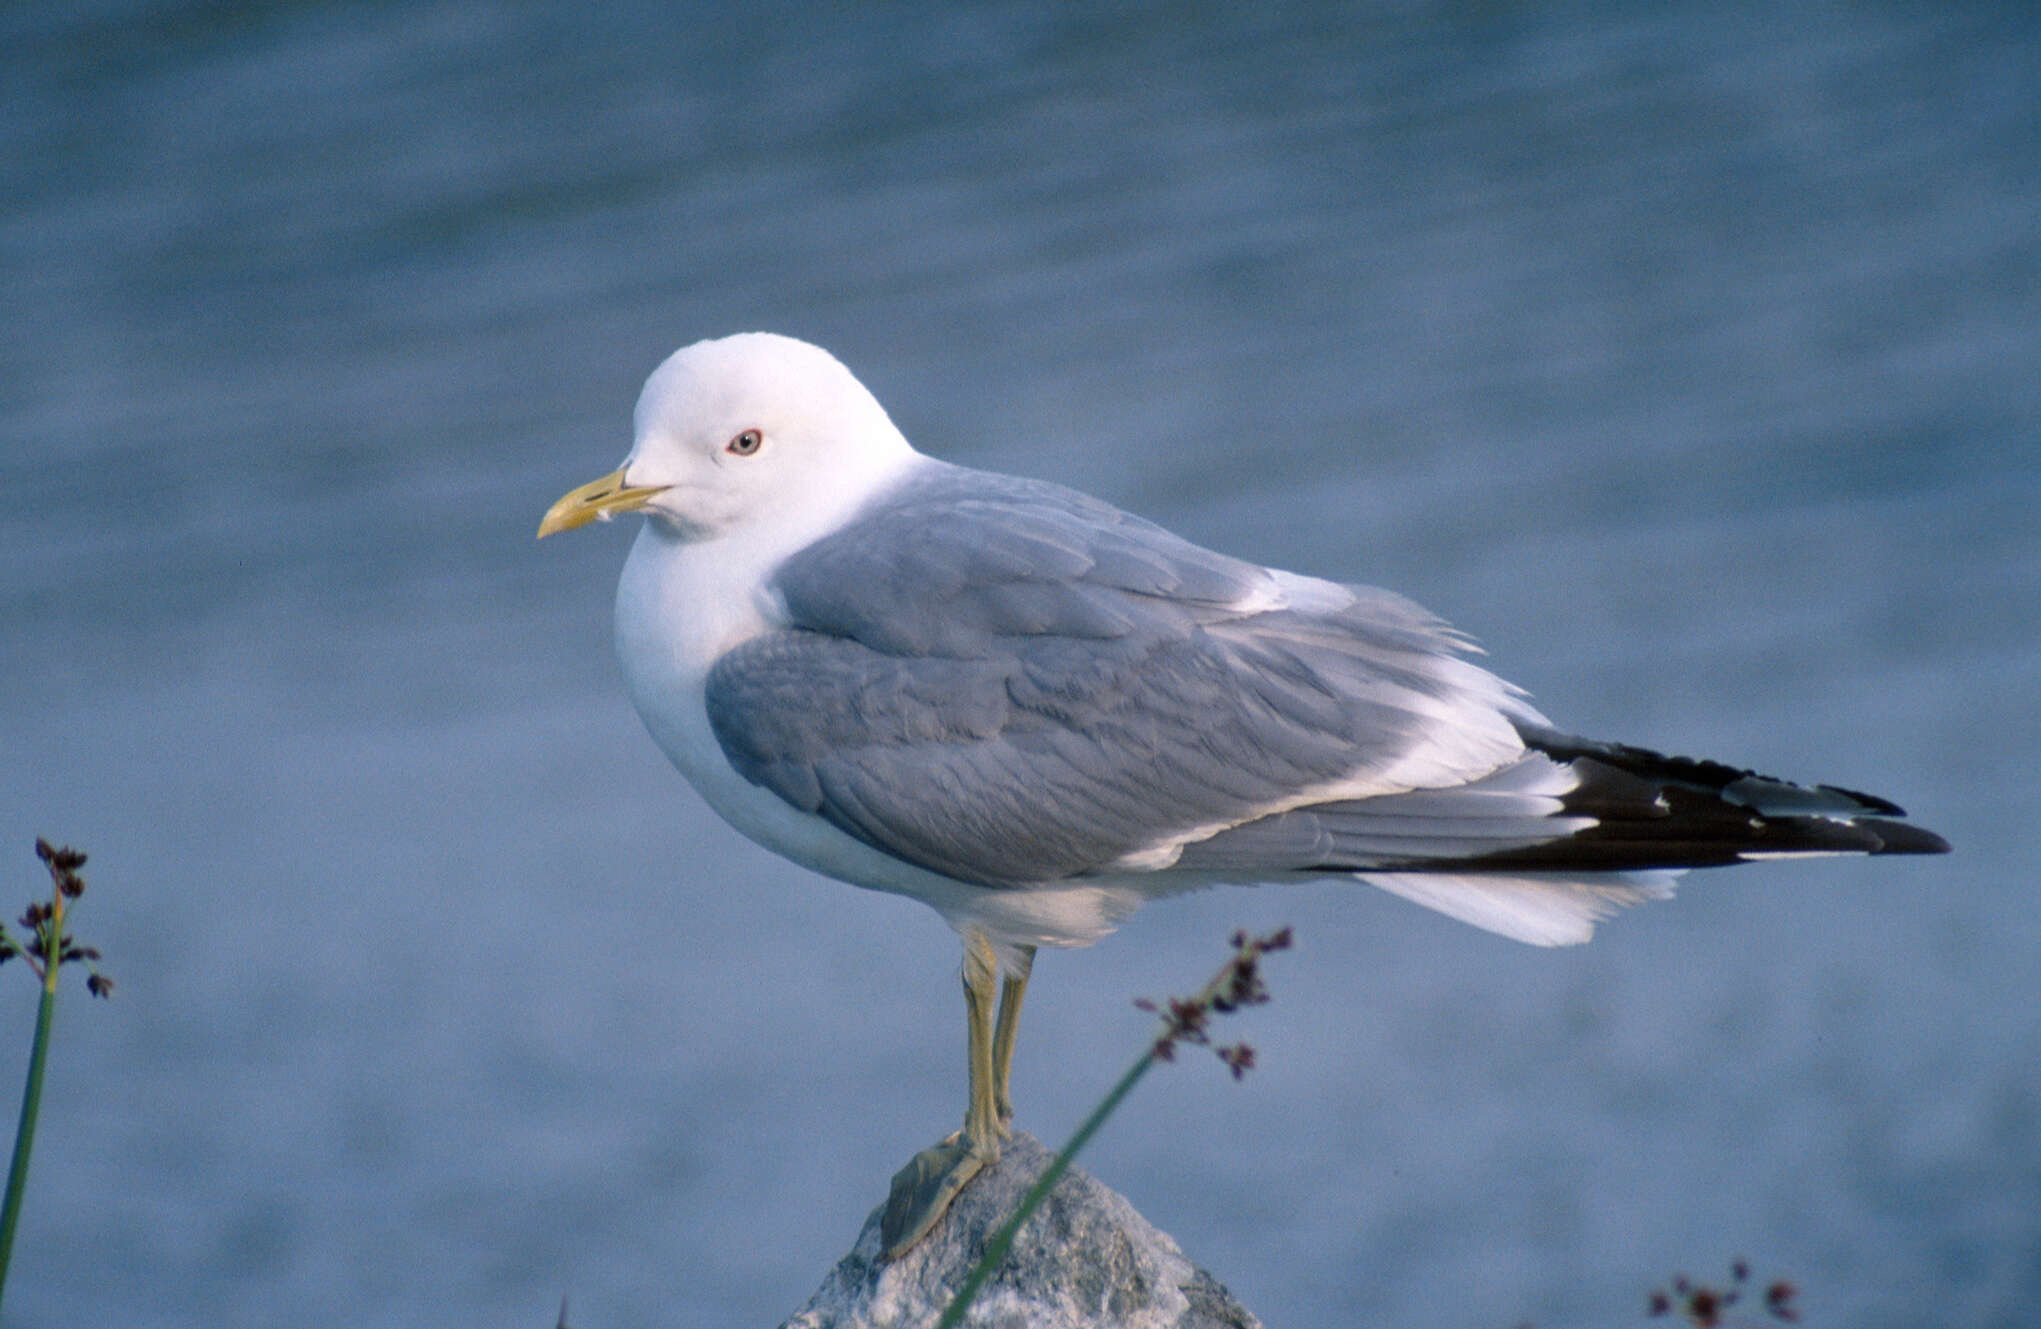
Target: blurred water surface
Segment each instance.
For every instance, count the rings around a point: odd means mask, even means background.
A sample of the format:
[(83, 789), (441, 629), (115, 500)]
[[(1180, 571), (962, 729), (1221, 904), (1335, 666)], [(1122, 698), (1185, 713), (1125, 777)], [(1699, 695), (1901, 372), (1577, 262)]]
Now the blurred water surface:
[[(1355, 889), (1220, 892), (1155, 907), (1095, 951), (1043, 958), (1016, 1071), (1022, 1126), (1060, 1139), (1146, 1036), (1129, 998), (1195, 985), (1234, 926), (1296, 925), (1301, 949), (1271, 966), (1278, 1002), (1244, 1025), (1265, 1066), (1241, 1086), (1196, 1063), (1149, 1082), (1087, 1160), (1274, 1325), (1632, 1323), (1653, 1283), (1750, 1260), (1798, 1282), (1812, 1323), (2020, 1324), (2041, 1300), (2041, 967), (2033, 774), (2041, 765), (2041, 123), (2035, 23), (2013, 7), (1579, 5), (1175, 7), (70, 3), (0, 13), (0, 880), (34, 888), (33, 834), (86, 846), (95, 871), (79, 927), (122, 984), (109, 1006), (69, 994), (8, 1314), (16, 1325), (541, 1324), (567, 1293), (576, 1325), (774, 1324), (808, 1294), (906, 1155), (951, 1126), (963, 1092), (952, 938), (926, 909), (815, 879), (740, 842), (698, 804), (639, 731), (609, 659), (608, 613), (623, 533), (531, 543), (539, 511), (622, 456), (638, 381), (675, 344), (761, 326), (836, 349), (926, 451), (1084, 487), (1235, 554), (1406, 591), (1468, 628), (1565, 725), (1890, 794), (1958, 844), (1950, 859), (1771, 865), (1711, 876), (1563, 954), (1523, 949)], [(0, 1075), (14, 1083), (33, 998), (20, 982)]]

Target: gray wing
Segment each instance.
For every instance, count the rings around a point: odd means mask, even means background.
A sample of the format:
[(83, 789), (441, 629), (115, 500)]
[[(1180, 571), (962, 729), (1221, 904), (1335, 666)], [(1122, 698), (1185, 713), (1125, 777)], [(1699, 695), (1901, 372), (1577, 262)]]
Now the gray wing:
[(891, 855), (961, 880), (1008, 887), (1107, 871), (1169, 866), (1189, 843), (1311, 803), (1477, 780), (1523, 755), (1509, 715), (1532, 715), (1507, 686), (1461, 659), (1462, 642), (1417, 606), (1387, 593), (1290, 578), (1208, 552), (1108, 506), (1062, 488), (934, 464), (835, 535), (789, 559), (773, 582), (791, 626), (751, 640), (721, 658), (707, 680), (708, 718), (730, 762), (746, 778)]

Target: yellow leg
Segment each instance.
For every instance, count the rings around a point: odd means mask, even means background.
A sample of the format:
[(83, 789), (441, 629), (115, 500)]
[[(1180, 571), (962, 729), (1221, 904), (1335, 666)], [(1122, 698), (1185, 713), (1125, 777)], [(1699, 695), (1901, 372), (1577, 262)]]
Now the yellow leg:
[(992, 1044), (993, 1093), (997, 1127), (1001, 1138), (1010, 1138), (1013, 1110), (1010, 1089), (1010, 1074), (1018, 1021), (1035, 954), (1035, 946), (1020, 947), (1018, 962), (1005, 976), (1002, 983)]
[(1001, 1131), (995, 1086), (995, 990), (998, 966), (989, 942), (981, 933), (966, 933), (963, 981), (967, 1017), (968, 1099), (963, 1130), (917, 1155), (894, 1176), (881, 1224), (884, 1259), (900, 1256), (929, 1232), (967, 1182), (998, 1160)]
[(968, 935), (962, 975), (967, 1017), (968, 1097), (963, 1135), (966, 1142), (991, 1144), (992, 1156), (996, 1161), (999, 1118), (995, 1100), (995, 1010), (993, 996), (997, 975), (997, 962), (987, 939), (976, 931)]

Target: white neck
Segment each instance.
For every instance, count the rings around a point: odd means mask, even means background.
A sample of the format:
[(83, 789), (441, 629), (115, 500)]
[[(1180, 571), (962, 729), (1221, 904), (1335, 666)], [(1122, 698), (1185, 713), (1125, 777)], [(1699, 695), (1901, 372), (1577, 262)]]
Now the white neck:
[(772, 521), (705, 538), (686, 538), (674, 525), (649, 518), (632, 546), (618, 588), (615, 625), (617, 648), (633, 698), (648, 727), (674, 752), (667, 738), (682, 738), (684, 747), (714, 746), (703, 727), (701, 702), (707, 672), (719, 657), (754, 636), (786, 625), (784, 607), (768, 587), (771, 576), (789, 556), (840, 527), (859, 508), (915, 465), (928, 465), (928, 459), (910, 451), (888, 459), (888, 467), (852, 481), (794, 496), (774, 512)]

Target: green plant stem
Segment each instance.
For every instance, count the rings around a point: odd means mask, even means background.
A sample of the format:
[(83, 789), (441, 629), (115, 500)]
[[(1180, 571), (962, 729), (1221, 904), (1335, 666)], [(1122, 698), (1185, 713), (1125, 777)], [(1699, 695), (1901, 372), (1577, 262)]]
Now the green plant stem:
[[(56, 995), (57, 961), (52, 957), (44, 977), (19, 1121), (4, 1199), (0, 1204), (0, 1297), (4, 1297), (4, 1291), (28, 1169), (42, 1090)], [(53, 957), (57, 953), (53, 948), (45, 952)]]
[(1050, 1193), (1078, 1153), (1157, 1060), (1153, 1046), (1136, 1061), (1082, 1123), (1034, 1183), (1012, 1215), (988, 1243), (985, 1250), (937, 1321), (935, 1329), (956, 1329), (978, 1291), (1005, 1258), (1020, 1228)]

